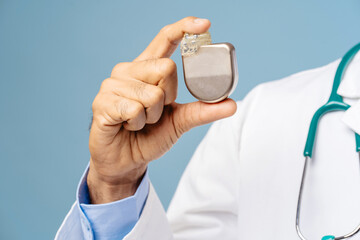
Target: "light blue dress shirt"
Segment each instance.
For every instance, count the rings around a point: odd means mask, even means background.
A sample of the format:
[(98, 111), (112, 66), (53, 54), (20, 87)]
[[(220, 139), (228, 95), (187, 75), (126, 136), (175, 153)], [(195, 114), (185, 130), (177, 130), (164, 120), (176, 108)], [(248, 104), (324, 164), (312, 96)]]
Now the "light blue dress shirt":
[[(88, 167), (84, 173), (78, 187), (76, 206), (73, 206), (76, 213), (67, 216), (67, 222), (72, 223), (62, 226), (62, 232), (72, 232), (72, 236), (64, 236), (66, 235), (56, 236), (60, 239), (76, 239), (76, 237), (81, 235), (83, 239), (90, 240), (94, 239), (99, 240), (117, 240), (121, 239), (129, 233), (138, 221), (147, 198), (149, 191), (149, 182), (148, 173), (146, 172), (135, 194), (127, 198), (114, 202), (103, 204), (90, 204), (90, 200), (87, 183)], [(79, 221), (81, 225), (82, 233), (74, 233), (73, 230), (77, 227)]]

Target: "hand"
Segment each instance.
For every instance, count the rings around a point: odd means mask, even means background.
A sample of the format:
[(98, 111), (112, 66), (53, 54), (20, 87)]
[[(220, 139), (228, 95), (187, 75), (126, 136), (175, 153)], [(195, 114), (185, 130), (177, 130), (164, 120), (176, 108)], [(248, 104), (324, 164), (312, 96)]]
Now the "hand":
[(183, 104), (174, 103), (177, 93), (177, 71), (176, 64), (169, 58), (175, 50), (185, 32), (199, 34), (207, 31), (211, 23), (205, 19), (198, 19), (194, 17), (187, 17), (173, 24), (164, 27), (145, 50), (132, 63), (120, 63), (115, 66), (109, 79), (104, 80), (99, 91), (93, 103), (93, 121), (90, 134), (89, 145), (91, 155), (89, 172), (87, 180), (92, 204), (110, 202), (133, 195), (146, 169), (149, 162), (160, 157), (171, 148), (183, 133), (194, 127), (233, 115), (236, 110), (236, 104), (231, 98), (215, 104), (209, 104), (198, 102)]

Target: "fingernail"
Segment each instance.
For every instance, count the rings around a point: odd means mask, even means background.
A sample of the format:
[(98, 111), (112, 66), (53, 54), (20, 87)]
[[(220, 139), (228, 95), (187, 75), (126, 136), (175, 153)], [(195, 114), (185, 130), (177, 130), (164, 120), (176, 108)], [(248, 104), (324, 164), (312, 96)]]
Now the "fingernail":
[(208, 19), (198, 18), (197, 18), (192, 21), (196, 24), (201, 24), (207, 21), (208, 21)]

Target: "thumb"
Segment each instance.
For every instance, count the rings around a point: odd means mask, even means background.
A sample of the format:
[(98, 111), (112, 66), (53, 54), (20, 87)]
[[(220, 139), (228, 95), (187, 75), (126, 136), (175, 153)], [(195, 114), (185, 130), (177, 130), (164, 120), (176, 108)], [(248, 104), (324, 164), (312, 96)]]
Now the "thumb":
[(173, 113), (173, 119), (175, 127), (178, 133), (182, 134), (187, 131), (194, 127), (209, 123), (220, 119), (228, 117), (233, 115), (236, 111), (237, 106), (234, 100), (230, 99), (227, 99), (223, 101), (218, 103), (205, 103), (200, 101), (191, 103), (183, 104), (178, 104), (175, 109)]

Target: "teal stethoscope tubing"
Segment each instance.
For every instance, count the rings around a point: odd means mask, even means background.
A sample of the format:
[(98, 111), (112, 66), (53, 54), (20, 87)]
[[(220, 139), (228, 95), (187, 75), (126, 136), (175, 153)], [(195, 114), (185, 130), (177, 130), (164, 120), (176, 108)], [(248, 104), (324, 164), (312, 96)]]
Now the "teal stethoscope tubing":
[[(331, 94), (328, 102), (317, 110), (314, 115), (311, 122), (304, 151), (305, 162), (304, 167), (301, 183), (299, 194), (297, 209), (296, 220), (296, 228), (298, 235), (302, 240), (306, 240), (306, 239), (300, 230), (300, 214), (302, 194), (305, 180), (307, 167), (308, 163), (312, 156), (316, 133), (317, 128), (320, 119), (323, 115), (332, 111), (345, 111), (351, 106), (343, 102), (343, 98), (339, 95), (337, 93), (338, 88), (348, 66), (353, 58), (360, 49), (360, 43), (349, 50), (344, 56), (337, 69), (334, 80)], [(360, 231), (360, 224), (355, 230), (348, 234), (343, 236), (337, 237), (330, 235), (322, 237), (322, 240), (337, 240), (350, 238)], [(355, 133), (356, 149), (357, 152), (360, 152), (360, 136)]]

